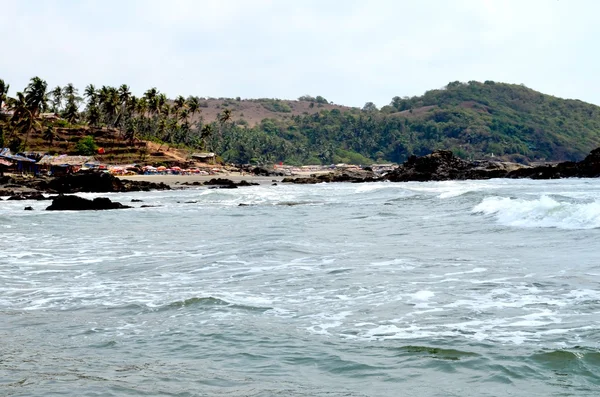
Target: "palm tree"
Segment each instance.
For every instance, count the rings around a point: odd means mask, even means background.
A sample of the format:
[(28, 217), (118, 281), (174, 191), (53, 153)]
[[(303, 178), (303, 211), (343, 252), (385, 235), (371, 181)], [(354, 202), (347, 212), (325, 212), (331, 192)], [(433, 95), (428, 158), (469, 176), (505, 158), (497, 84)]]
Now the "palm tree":
[(13, 131), (18, 131), (25, 135), (25, 144), (27, 143), (30, 132), (41, 127), (39, 122), (34, 113), (28, 105), (27, 101), (27, 97), (23, 92), (18, 92), (16, 98), (10, 98), (8, 102), (9, 109), (13, 111), (13, 115), (11, 119), (11, 122), (13, 126)]
[(231, 114), (232, 113), (230, 109), (226, 109), (222, 112), (224, 113), (218, 116), (220, 124), (224, 124), (229, 121), (230, 121), (232, 117)]
[(137, 100), (136, 107), (136, 113), (141, 116), (143, 117), (145, 116), (148, 109), (148, 102), (145, 96)]
[(180, 96), (177, 97), (174, 102), (174, 108), (176, 112), (185, 107), (186, 103), (186, 101), (184, 97), (180, 95)]
[(189, 96), (187, 100), (187, 106), (192, 119), (196, 113), (200, 111), (200, 107), (199, 98), (196, 96)]
[(2, 109), (3, 103), (5, 103), (7, 101), (7, 97), (10, 85), (7, 84), (3, 81), (5, 80), (0, 79), (0, 110)]
[(144, 97), (149, 104), (155, 97), (159, 95), (159, 92), (156, 87), (152, 87), (144, 93)]
[(207, 141), (211, 136), (213, 133), (213, 128), (211, 124), (206, 124), (202, 127), (201, 131), (201, 135), (200, 137), (203, 142), (205, 148), (208, 148)]
[(52, 112), (57, 114), (60, 113), (63, 97), (63, 89), (59, 86), (57, 86), (49, 93), (52, 98)]
[(75, 123), (79, 117), (79, 103), (81, 102), (82, 98), (78, 96), (78, 91), (71, 82), (65, 86), (63, 90), (63, 94), (66, 99), (66, 103), (64, 113), (64, 117), (71, 123)]
[(31, 112), (34, 118), (39, 116), (40, 112), (46, 109), (48, 100), (46, 92), (47, 90), (47, 82), (38, 77), (33, 77), (28, 85), (24, 90), (25, 98), (27, 105)]
[(54, 140), (56, 137), (53, 125), (48, 125), (46, 129), (43, 134), (43, 139), (48, 142), (48, 151), (50, 150), (50, 146), (52, 145)]
[(119, 88), (118, 91), (119, 95), (119, 99), (122, 105), (125, 105), (128, 101), (131, 96), (130, 88), (126, 84), (122, 84)]
[(97, 92), (95, 87), (93, 84), (90, 84), (85, 88), (84, 93), (84, 97), (87, 97), (89, 101), (95, 101), (97, 98)]
[(154, 96), (149, 100), (148, 101), (148, 109), (150, 114), (155, 115), (159, 112), (160, 108), (160, 96)]

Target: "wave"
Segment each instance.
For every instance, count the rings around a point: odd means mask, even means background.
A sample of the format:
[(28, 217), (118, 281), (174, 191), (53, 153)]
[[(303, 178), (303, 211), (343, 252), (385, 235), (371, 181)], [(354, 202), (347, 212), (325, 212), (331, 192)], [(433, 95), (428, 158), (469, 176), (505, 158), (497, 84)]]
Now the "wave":
[(273, 309), (270, 307), (264, 307), (241, 304), (232, 303), (225, 300), (210, 296), (208, 297), (194, 297), (183, 300), (172, 302), (162, 307), (161, 309), (178, 309), (198, 306), (206, 308), (224, 308), (251, 311), (262, 312)]
[(453, 349), (441, 348), (437, 347), (421, 346), (415, 346), (409, 345), (396, 348), (401, 352), (405, 354), (426, 356), (439, 359), (450, 360), (460, 360), (467, 357), (475, 357), (479, 356), (479, 354), (472, 352)]
[(551, 197), (544, 195), (537, 199), (531, 200), (518, 199), (503, 197), (487, 197), (479, 204), (473, 208), (472, 213), (488, 215), (494, 215), (499, 223), (508, 226), (542, 228), (577, 229), (589, 229), (600, 228), (600, 201), (584, 203), (575, 203), (564, 201), (558, 201)]

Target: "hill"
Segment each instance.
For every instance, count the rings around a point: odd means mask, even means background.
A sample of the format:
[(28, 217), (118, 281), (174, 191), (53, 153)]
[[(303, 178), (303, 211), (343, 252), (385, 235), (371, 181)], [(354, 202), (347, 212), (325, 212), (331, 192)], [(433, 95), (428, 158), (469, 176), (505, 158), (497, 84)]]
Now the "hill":
[[(226, 162), (245, 163), (329, 164), (334, 163), (369, 164), (375, 162), (403, 162), (412, 155), (423, 156), (435, 150), (450, 150), (463, 159), (498, 158), (502, 160), (522, 162), (582, 160), (588, 152), (600, 146), (600, 107), (575, 100), (565, 100), (538, 92), (521, 85), (491, 82), (453, 82), (441, 89), (428, 91), (422, 96), (393, 98), (390, 104), (380, 109), (368, 102), (362, 109), (332, 104), (322, 97), (302, 96), (299, 100), (181, 97), (169, 99), (154, 86), (137, 99), (125, 84), (118, 87), (86, 87), (82, 98), (72, 84), (48, 91), (46, 82), (35, 76), (26, 88), (12, 97), (7, 96), (8, 86), (0, 79), (0, 144), (19, 150), (42, 150), (45, 145), (51, 151), (72, 153), (81, 152), (78, 142), (90, 134), (106, 151), (105, 159), (111, 162), (141, 162), (180, 161), (194, 151), (213, 151)], [(7, 105), (3, 111), (2, 99)]]
[(333, 104), (328, 102), (325, 98), (318, 96), (316, 97), (304, 96), (297, 100), (270, 99), (268, 98), (257, 99), (223, 98), (200, 98), (200, 112), (191, 119), (195, 122), (210, 122), (216, 120), (225, 109), (230, 109), (232, 120), (239, 124), (253, 127), (259, 124), (263, 119), (290, 119), (294, 116), (319, 113), (322, 109), (330, 111), (334, 109), (342, 111), (348, 111), (352, 109), (351, 107)]
[(493, 156), (505, 160), (522, 162), (580, 160), (593, 149), (600, 146), (600, 107), (575, 100), (566, 100), (543, 94), (523, 86), (486, 81), (464, 83), (454, 82), (442, 89), (429, 91), (422, 96), (407, 98), (394, 97), (390, 104), (379, 110), (368, 104), (361, 110), (323, 110), (316, 114), (295, 117), (290, 120), (264, 120), (258, 127), (262, 132), (280, 137), (311, 154), (311, 161), (331, 162), (404, 161), (412, 154), (421, 156), (440, 149), (450, 150), (462, 158), (479, 159)]

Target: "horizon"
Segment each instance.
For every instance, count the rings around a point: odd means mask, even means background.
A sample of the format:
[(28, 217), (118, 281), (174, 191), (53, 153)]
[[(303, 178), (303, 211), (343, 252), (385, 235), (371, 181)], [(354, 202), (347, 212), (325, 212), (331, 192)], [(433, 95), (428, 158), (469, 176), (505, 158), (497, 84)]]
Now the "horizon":
[[(384, 107), (396, 96), (419, 96), (429, 90), (442, 88), (451, 81), (493, 81), (511, 84), (522, 84), (539, 92), (561, 98), (600, 104), (600, 81), (594, 78), (600, 59), (591, 49), (600, 31), (593, 18), (600, 10), (600, 5), (592, 1), (567, 2), (538, 0), (522, 4), (517, 1), (461, 0), (446, 4), (431, 0), (418, 3), (382, 1), (364, 4), (354, 0), (342, 7), (335, 3), (311, 1), (298, 5), (261, 0), (251, 2), (233, 1), (214, 3), (183, 0), (168, 5), (157, 1), (105, 2), (101, 3), (58, 0), (51, 2), (5, 3), (0, 21), (0, 36), (14, 38), (4, 43), (4, 53), (12, 55), (0, 58), (1, 77), (11, 86), (11, 95), (25, 87), (32, 76), (47, 80), (49, 88), (73, 83), (81, 92), (87, 84), (117, 86), (126, 83), (137, 97), (152, 86), (169, 96), (258, 99), (267, 98), (294, 100), (303, 95), (321, 96), (338, 105), (361, 107), (369, 101)], [(39, 42), (41, 36), (44, 41), (32, 52), (30, 43)]]

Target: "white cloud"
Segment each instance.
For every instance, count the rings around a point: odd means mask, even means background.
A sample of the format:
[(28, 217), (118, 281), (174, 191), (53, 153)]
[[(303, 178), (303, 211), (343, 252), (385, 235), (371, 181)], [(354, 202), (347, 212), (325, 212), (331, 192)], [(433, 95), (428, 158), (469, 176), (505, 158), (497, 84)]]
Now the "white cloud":
[(31, 1), (25, 2), (5, 2), (0, 20), (0, 37), (4, 38), (0, 66), (0, 77), (8, 81), (14, 89), (23, 87), (31, 76), (40, 75), (52, 85), (72, 82), (82, 89), (88, 83), (114, 85), (128, 83), (137, 94), (154, 85), (169, 95), (268, 97), (294, 98), (304, 94), (322, 95), (334, 102), (360, 106), (369, 100), (383, 106), (395, 95), (417, 95), (455, 80), (492, 80), (520, 83), (557, 96), (573, 97), (600, 104), (600, 82), (595, 76), (600, 60), (594, 49), (600, 32), (595, 20), (600, 8), (595, 1), (502, 0), (408, 1), (306, 1), (299, 3), (272, 0), (176, 1), (109, 0), (101, 1)]

